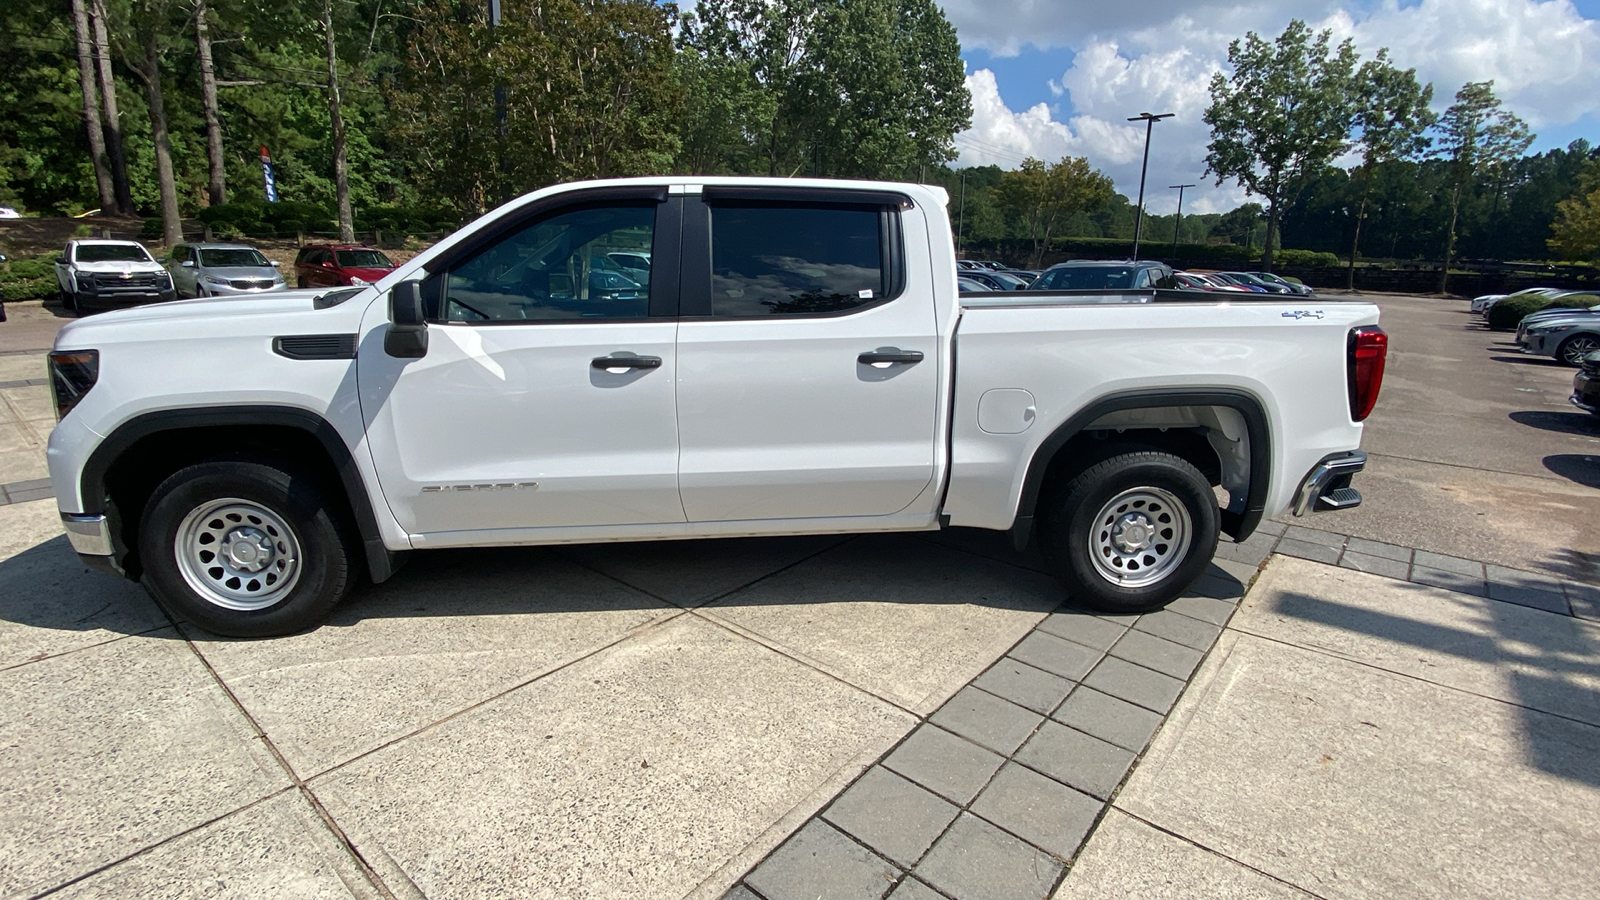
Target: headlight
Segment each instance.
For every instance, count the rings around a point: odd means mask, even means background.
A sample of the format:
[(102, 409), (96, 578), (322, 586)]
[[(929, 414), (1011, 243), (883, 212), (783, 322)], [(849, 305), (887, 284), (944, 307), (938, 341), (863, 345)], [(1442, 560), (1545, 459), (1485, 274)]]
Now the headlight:
[(370, 284), (367, 280), (357, 276), (351, 276), (351, 284), (357, 286), (363, 286)]
[(1535, 326), (1528, 331), (1541, 334), (1548, 334), (1559, 333), (1575, 329), (1578, 325), (1569, 325)]
[(206, 275), (202, 277), (206, 283), (217, 285), (227, 285), (229, 280), (210, 275)]
[(55, 351), (49, 354), (50, 385), (59, 421), (78, 403), (97, 382), (98, 372), (98, 351), (94, 350)]

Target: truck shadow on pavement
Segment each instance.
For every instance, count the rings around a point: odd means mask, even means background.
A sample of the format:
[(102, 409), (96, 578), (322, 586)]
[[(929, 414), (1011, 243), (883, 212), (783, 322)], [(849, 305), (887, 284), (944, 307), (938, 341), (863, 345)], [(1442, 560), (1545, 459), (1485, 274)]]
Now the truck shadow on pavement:
[(1543, 457), (1542, 464), (1553, 473), (1583, 486), (1600, 489), (1600, 456), (1577, 454), (1559, 454)]
[(1529, 410), (1509, 413), (1508, 417), (1519, 424), (1542, 430), (1585, 437), (1592, 436), (1600, 437), (1600, 418), (1585, 413), (1567, 412), (1558, 412), (1547, 410)]
[[(1359, 607), (1299, 593), (1285, 593), (1270, 608), (1275, 614), (1369, 637), (1393, 646), (1379, 650), (1363, 649), (1358, 659), (1379, 668), (1513, 704), (1521, 715), (1523, 748), (1529, 764), (1546, 773), (1575, 782), (1600, 787), (1600, 628), (1583, 620), (1496, 601), (1454, 594), (1445, 602), (1437, 590), (1401, 583), (1400, 589), (1416, 593), (1416, 618), (1376, 609)], [(1454, 601), (1455, 610), (1442, 610), (1437, 604)], [(1462, 722), (1461, 733), (1471, 732), (1472, 722)], [(1353, 658), (1349, 652), (1334, 650), (1337, 655)], [(1317, 640), (1295, 642), (1315, 647)]]

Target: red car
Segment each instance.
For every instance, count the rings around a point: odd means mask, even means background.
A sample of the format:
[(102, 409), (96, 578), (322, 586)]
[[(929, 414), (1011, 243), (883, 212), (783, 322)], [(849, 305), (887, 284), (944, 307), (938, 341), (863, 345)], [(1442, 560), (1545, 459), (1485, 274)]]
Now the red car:
[(311, 288), (368, 284), (379, 280), (395, 268), (395, 263), (379, 250), (353, 245), (307, 245), (299, 251), (294, 264), (297, 288)]

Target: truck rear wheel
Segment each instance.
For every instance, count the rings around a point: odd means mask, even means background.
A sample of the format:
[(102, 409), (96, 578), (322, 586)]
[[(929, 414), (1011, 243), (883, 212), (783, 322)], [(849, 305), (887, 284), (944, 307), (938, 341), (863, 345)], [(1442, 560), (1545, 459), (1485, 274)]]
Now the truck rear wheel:
[(334, 512), (325, 490), (311, 479), (267, 463), (229, 460), (206, 462), (187, 467), (169, 477), (153, 493), (140, 528), (140, 551), (146, 588), (174, 614), (210, 632), (231, 637), (261, 637), (295, 633), (319, 623), (348, 592), (353, 578), (352, 540), (347, 524)]
[(1088, 607), (1118, 613), (1138, 612), (1156, 608), (1177, 597), (1203, 574), (1215, 554), (1221, 518), (1211, 487), (1199, 470), (1178, 456), (1153, 450), (1134, 450), (1115, 455), (1087, 468), (1066, 484), (1040, 514), (1039, 549), (1065, 582), (1072, 599)]

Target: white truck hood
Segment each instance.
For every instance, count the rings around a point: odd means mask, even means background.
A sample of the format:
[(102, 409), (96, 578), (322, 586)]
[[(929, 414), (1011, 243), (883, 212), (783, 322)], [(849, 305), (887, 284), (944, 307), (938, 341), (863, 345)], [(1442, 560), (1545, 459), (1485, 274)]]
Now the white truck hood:
[(154, 261), (144, 262), (120, 260), (119, 261), (77, 262), (73, 264), (73, 268), (81, 274), (103, 275), (101, 274), (119, 275), (125, 273), (159, 273), (167, 271), (162, 265)]
[[(153, 304), (114, 310), (70, 322), (59, 331), (55, 347), (62, 349), (93, 347), (103, 344), (152, 339), (175, 334), (194, 336), (213, 334), (255, 332), (270, 335), (293, 322), (303, 323), (306, 315), (325, 316), (340, 308), (357, 309), (366, 305), (358, 296), (333, 309), (317, 311), (313, 304), (315, 298), (329, 292), (326, 288), (315, 290), (278, 291), (228, 297), (202, 298)], [(340, 330), (330, 322), (330, 330)]]

